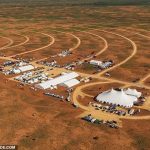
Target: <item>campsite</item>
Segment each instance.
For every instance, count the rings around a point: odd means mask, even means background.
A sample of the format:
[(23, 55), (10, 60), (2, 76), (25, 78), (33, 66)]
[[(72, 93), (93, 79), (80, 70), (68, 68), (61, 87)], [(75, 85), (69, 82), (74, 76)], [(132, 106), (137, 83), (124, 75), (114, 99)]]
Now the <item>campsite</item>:
[(135, 5), (111, 5), (106, 6), (95, 3), (81, 4), (66, 4), (47, 3), (47, 5), (37, 1), (32, 4), (24, 2), (17, 3), (7, 2), (3, 3), (0, 0), (0, 84), (0, 144), (15, 144), (22, 150), (38, 150), (42, 147), (43, 150), (73, 150), (77, 149), (86, 150), (124, 150), (128, 149), (135, 150), (146, 150), (150, 149), (150, 123), (150, 49), (150, 35), (149, 26), (150, 10), (148, 5), (139, 4)]

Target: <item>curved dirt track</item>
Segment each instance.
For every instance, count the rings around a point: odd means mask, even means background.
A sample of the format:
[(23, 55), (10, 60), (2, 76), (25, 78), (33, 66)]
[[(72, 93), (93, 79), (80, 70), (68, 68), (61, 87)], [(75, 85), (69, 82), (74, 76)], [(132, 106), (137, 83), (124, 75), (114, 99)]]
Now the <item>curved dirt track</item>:
[[(77, 42), (74, 46), (69, 49), (71, 51), (75, 50), (76, 49), (80, 46), (81, 42), (80, 38), (73, 34), (72, 33), (60, 31), (56, 30), (51, 30), (53, 31), (62, 33), (70, 35), (74, 37), (77, 41)], [(38, 61), (42, 61), (48, 59), (50, 57), (47, 57), (43, 58), (38, 60)]]
[[(124, 117), (124, 119), (137, 120), (149, 120), (150, 118), (150, 116), (130, 116), (128, 117)], [(121, 118), (123, 118), (122, 116)]]
[[(131, 31), (131, 28), (130, 30), (124, 29), (120, 29), (118, 30), (124, 31), (131, 32), (137, 35), (141, 36), (145, 38), (150, 39), (150, 36), (147, 36), (137, 32)], [(143, 84), (141, 83), (145, 84), (143, 82), (149, 78), (150, 77), (150, 73), (146, 75), (141, 79), (139, 79), (141, 80), (137, 82), (140, 83)], [(123, 87), (129, 87), (127, 85)], [(145, 30), (144, 29), (144, 31), (145, 31)]]
[[(127, 87), (131, 86), (132, 84), (133, 86), (133, 83), (130, 84), (129, 82), (120, 81), (115, 79), (109, 79), (104, 77), (103, 79), (107, 80), (106, 82), (96, 82), (90, 83), (83, 85), (77, 87), (74, 91), (72, 97), (73, 102), (79, 106), (81, 108), (86, 111), (90, 111), (90, 108), (87, 106), (85, 106), (78, 101), (79, 96), (83, 97), (82, 98), (86, 96), (89, 97), (93, 97), (90, 95), (86, 94), (81, 90), (84, 89), (86, 87), (87, 87), (99, 84), (111, 83), (115, 82), (118, 83), (116, 82), (123, 84)], [(99, 30), (107, 33), (110, 33), (121, 37), (125, 39), (130, 42), (133, 48), (133, 50), (130, 56), (128, 57), (127, 58), (116, 65), (110, 68), (103, 71), (102, 72), (95, 75), (91, 75), (94, 76), (97, 78), (99, 75), (99, 79), (102, 79), (100, 76), (104, 73), (118, 67), (123, 64), (127, 62), (135, 55), (137, 51), (137, 47), (135, 43), (135, 42), (128, 38), (124, 36), (117, 33), (107, 31), (103, 30)], [(140, 116), (138, 117), (122, 117), (125, 119), (150, 119), (150, 116)], [(134, 83), (134, 87), (135, 86), (140, 86), (138, 87), (143, 86), (145, 88), (150, 89), (150, 87), (148, 86), (146, 86), (142, 84), (136, 83), (138, 84)], [(148, 78), (150, 77), (150, 74), (147, 75), (140, 81), (143, 82)], [(146, 38), (150, 38), (149, 37), (141, 34), (135, 33), (138, 35), (140, 35)]]
[(25, 44), (30, 40), (28, 36), (20, 35), (21, 34), (17, 34), (15, 35), (19, 35), (25, 38), (25, 41), (22, 42), (18, 44), (10, 46), (3, 48), (3, 51), (5, 49), (14, 48)]
[[(133, 51), (132, 54), (123, 61), (119, 63), (114, 66), (103, 71), (102, 72), (92, 76), (94, 77), (95, 75), (95, 77), (99, 77), (98, 76), (103, 74), (104, 73), (117, 67), (125, 63), (129, 60), (135, 55), (137, 51), (137, 47), (135, 43), (133, 43), (135, 42), (126, 37), (116, 33), (110, 32), (103, 30), (101, 30), (101, 31), (117, 35), (122, 37), (127, 40), (131, 43), (133, 47)], [(122, 81), (114, 79), (104, 78), (103, 79), (107, 80), (111, 82), (116, 82), (124, 84), (129, 86), (134, 84), (132, 82), (131, 84), (128, 82)], [(150, 89), (150, 87), (143, 85), (144, 88)], [(135, 84), (133, 85), (139, 86), (141, 85)], [(101, 78), (102, 80), (102, 77), (100, 77)], [(147, 79), (147, 76), (146, 77)]]
[(55, 41), (54, 37), (51, 36), (51, 35), (44, 33), (40, 33), (46, 36), (51, 38), (53, 40), (51, 41), (46, 45), (42, 47), (38, 48), (25, 52), (20, 53), (13, 55), (12, 55), (8, 57), (13, 57), (22, 55), (30, 53), (41, 50), (48, 47), (52, 45)]
[(5, 49), (13, 44), (15, 42), (10, 38), (2, 36), (0, 36), (2, 38), (7, 39), (5, 40), (9, 41), (9, 43), (2, 47), (0, 49), (1, 50)]
[[(134, 41), (133, 41), (125, 36), (124, 36), (120, 34), (108, 31), (97, 29), (90, 28), (90, 29), (97, 30), (111, 34), (117, 35), (117, 36), (121, 37), (126, 40), (129, 41), (133, 48), (132, 53), (124, 60), (110, 68), (107, 69), (97, 74), (93, 75), (90, 75), (94, 78), (99, 79), (101, 79), (105, 81), (100, 81), (89, 83), (76, 87), (72, 95), (72, 99), (75, 104), (76, 104), (82, 109), (86, 111), (92, 111), (90, 110), (92, 109), (87, 106), (85, 106), (78, 101), (79, 97), (79, 96), (83, 97), (87, 96), (92, 97), (92, 96), (85, 93), (81, 90), (83, 89), (90, 86), (101, 84), (113, 83), (114, 82), (123, 84), (127, 87), (132, 86), (143, 87), (149, 89), (150, 89), (150, 87), (143, 84), (142, 84), (150, 75), (150, 74), (146, 75), (140, 82), (141, 83), (132, 83), (111, 78), (102, 77), (102, 75), (108, 71), (112, 70), (127, 62), (135, 55), (137, 51), (137, 47)], [(106, 39), (96, 34), (89, 32), (85, 31), (75, 30), (78, 31), (83, 32), (89, 34), (90, 34), (99, 38), (104, 41), (104, 46), (101, 51), (100, 50), (97, 54), (96, 52), (96, 56), (99, 55), (106, 50), (107, 50), (108, 46), (108, 43)], [(128, 117), (128, 116), (126, 117), (121, 117), (119, 118), (126, 119), (150, 119), (150, 116)], [(78, 48), (81, 43), (81, 40), (76, 36), (70, 33), (66, 33), (73, 36), (77, 39), (77, 43), (74, 47), (70, 48), (71, 51), (77, 48)], [(41, 49), (45, 48), (45, 46), (40, 48), (39, 48), (31, 51), (18, 54), (14, 55), (16, 56), (28, 53), (35, 51), (41, 50)], [(138, 35), (140, 35), (146, 38), (149, 37), (144, 35), (143, 35), (139, 33), (135, 33)], [(87, 60), (93, 58), (91, 57), (90, 58), (86, 58), (82, 60)], [(10, 57), (14, 57), (12, 56), (8, 57), (5, 57), (6, 60), (10, 58), (11, 59)], [(52, 44), (54, 43), (55, 39), (53, 39)], [(86, 74), (82, 73), (82, 74), (86, 76)], [(63, 32), (61, 33), (65, 33), (67, 32)], [(57, 32), (59, 32), (58, 30)], [(46, 47), (48, 47), (47, 45)], [(46, 59), (45, 57), (44, 59)], [(97, 111), (96, 113), (98, 113)]]
[(140, 80), (139, 82), (143, 82), (142, 83), (150, 77), (150, 74), (147, 75)]
[(62, 33), (70, 35), (76, 39), (77, 41), (77, 43), (75, 44), (76, 45), (71, 48), (68, 50), (72, 51), (76, 49), (80, 46), (81, 42), (81, 39), (77, 36), (72, 33), (68, 32), (61, 31), (55, 30), (51, 30), (53, 31)]
[[(135, 43), (133, 41), (126, 37), (119, 34), (113, 32), (109, 32), (104, 30), (99, 30), (107, 33), (110, 33), (121, 37), (131, 42), (132, 46), (133, 46), (133, 50), (132, 54), (123, 61), (110, 68), (107, 69), (97, 74), (98, 76), (102, 76), (101, 75), (109, 70), (111, 70), (125, 63), (135, 55), (137, 51), (137, 47)], [(103, 50), (102, 51), (102, 52), (106, 50), (108, 46), (108, 45), (109, 44), (105, 43), (106, 44)], [(115, 80), (111, 79), (109, 79), (109, 82), (115, 82)], [(98, 84), (96, 82), (91, 85)], [(74, 97), (74, 98), (78, 96), (77, 95), (75, 96)], [(100, 54), (101, 54), (101, 52), (97, 53)], [(86, 30), (85, 33), (87, 33)], [(99, 37), (98, 34), (97, 36)], [(76, 92), (75, 94), (77, 94)], [(80, 89), (81, 91), (81, 88)]]
[(98, 81), (100, 82), (95, 82), (82, 85), (77, 87), (74, 91), (72, 96), (73, 102), (79, 106), (81, 108), (87, 111), (88, 109), (88, 107), (81, 104), (79, 102), (77, 99), (78, 96), (81, 96), (82, 98), (86, 96), (90, 96), (91, 97), (90, 95), (86, 94), (83, 92), (82, 93), (82, 89), (86, 88), (87, 87), (99, 84), (112, 83), (110, 82), (106, 82)]
[(130, 29), (119, 29), (117, 30), (130, 32), (132, 33), (143, 37), (146, 38), (150, 39), (150, 36), (144, 35), (141, 33), (135, 32)]
[[(89, 108), (87, 107), (82, 105), (78, 102), (77, 98), (79, 95), (82, 96), (88, 96), (88, 95), (83, 93), (81, 90), (82, 89), (91, 85), (99, 84), (104, 83), (109, 83), (107, 82), (93, 82), (95, 83), (91, 83), (80, 86), (77, 87), (73, 93), (72, 98), (74, 102), (75, 103), (81, 107), (82, 109), (86, 110)], [(101, 54), (102, 53), (106, 50), (107, 50), (108, 46), (108, 43), (105, 38), (102, 37), (96, 34), (89, 32), (77, 30), (76, 31), (87, 33), (89, 34), (97, 37), (104, 41), (104, 46), (99, 52), (95, 54), (96, 56)], [(90, 58), (86, 58), (81, 61), (83, 61), (89, 59), (91, 59), (91, 56)]]
[[(104, 42), (104, 46), (103, 49), (102, 49), (98, 52), (94, 55), (97, 56), (101, 54), (105, 51), (106, 51), (108, 47), (108, 43), (106, 39), (101, 36), (90, 32), (78, 30), (75, 31), (77, 31), (89, 34), (95, 36), (99, 38)], [(82, 61), (91, 59), (93, 56), (83, 59), (82, 60)]]
[(133, 41), (125, 36), (124, 36), (120, 34), (108, 31), (96, 29), (93, 30), (95, 30), (104, 31), (102, 32), (109, 33), (115, 35), (116, 35), (125, 39), (130, 42), (133, 48), (133, 50), (131, 54), (130, 53), (130, 57), (129, 55), (126, 59), (115, 65), (110, 68), (106, 69), (98, 74), (101, 75), (105, 73), (118, 67), (124, 64), (132, 58), (137, 52), (137, 46), (134, 41)]
[(77, 44), (73, 47), (68, 50), (72, 51), (76, 49), (80, 46), (81, 42), (80, 38), (75, 35), (71, 33), (68, 33), (68, 34), (73, 36), (73, 37), (77, 39)]

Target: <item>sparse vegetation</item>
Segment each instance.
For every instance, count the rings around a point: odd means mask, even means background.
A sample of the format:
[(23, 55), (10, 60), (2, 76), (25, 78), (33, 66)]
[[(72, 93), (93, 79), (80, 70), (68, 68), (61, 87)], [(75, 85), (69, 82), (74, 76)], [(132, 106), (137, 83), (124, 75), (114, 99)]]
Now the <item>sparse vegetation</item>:
[(92, 65), (88, 63), (84, 63), (83, 65), (82, 63), (82, 69), (85, 70), (92, 70), (90, 71), (95, 70), (93, 65)]
[[(91, 30), (87, 27), (102, 29), (122, 34), (136, 41), (138, 49), (138, 53), (126, 63), (111, 71), (109, 79), (112, 77), (117, 80), (131, 81), (135, 78), (139, 78), (149, 72), (150, 65), (147, 63), (150, 57), (149, 50), (149, 44), (148, 39), (144, 44), (144, 37), (139, 37), (129, 32), (123, 32), (118, 29), (131, 27), (130, 31), (134, 30), (138, 32), (142, 33), (142, 29), (149, 30), (150, 5), (149, 0), (63, 0), (0, 0), (0, 22), (1, 35), (9, 37), (13, 33), (18, 33), (29, 36), (31, 38), (29, 42), (22, 46), (1, 51), (5, 54), (14, 54), (31, 50), (47, 44), (50, 39), (38, 33), (43, 32), (55, 37), (55, 43), (51, 46), (39, 51), (23, 55), (22, 58), (30, 58), (32, 57), (36, 59), (41, 58), (48, 57), (57, 53), (64, 49), (74, 46), (78, 41), (69, 35), (53, 31), (54, 29), (60, 31), (73, 33), (81, 39), (81, 45), (75, 50), (71, 56), (60, 58), (60, 63), (69, 63), (75, 60), (84, 58), (92, 53), (92, 51), (97, 52), (103, 48), (104, 42), (100, 39), (91, 35), (76, 30), (82, 30), (91, 32), (99, 35), (105, 38), (108, 42), (108, 49), (99, 56), (94, 59), (103, 61), (109, 59), (113, 59), (115, 64), (127, 58), (132, 52), (132, 46), (130, 42), (116, 36), (98, 31)], [(130, 149), (149, 150), (150, 146), (149, 120), (122, 120), (122, 128), (117, 130), (113, 130), (102, 125), (102, 126), (85, 122), (79, 119), (83, 112), (80, 108), (76, 109), (72, 107), (72, 103), (66, 102), (61, 102), (52, 97), (47, 97), (37, 91), (32, 90), (25, 86), (22, 90), (12, 81), (5, 83), (5, 77), (0, 74), (0, 130), (1, 128), (0, 141), (3, 144), (14, 143), (18, 144), (21, 150), (39, 149), (39, 145), (44, 150), (65, 149), (63, 150), (82, 149), (95, 150), (100, 149), (123, 150)], [(112, 82), (112, 84), (102, 84), (89, 87), (82, 92), (95, 96), (101, 91), (107, 90), (113, 87), (121, 87), (125, 85)], [(83, 65), (79, 65), (79, 71), (91, 74), (98, 70), (88, 63), (84, 63)], [(81, 104), (88, 103), (88, 96), (86, 96), (84, 103), (82, 100)], [(97, 78), (92, 80), (94, 82), (100, 82)], [(149, 36), (148, 32), (143, 31), (143, 34)], [(48, 58), (49, 62), (55, 58)], [(63, 95), (65, 91), (58, 91)], [(22, 39), (16, 38), (17, 41), (22, 41)], [(5, 43), (0, 42), (1, 45)], [(81, 84), (86, 84), (82, 82)]]
[(7, 4), (11, 4), (16, 5), (14, 4), (22, 5), (20, 4), (33, 6), (36, 5), (64, 5), (91, 5), (93, 6), (98, 5), (102, 6), (123, 5), (144, 5), (149, 4), (149, 0), (112, 0), (114, 1), (110, 0), (68, 0), (70, 1), (66, 0), (62, 0), (58, 1), (52, 0), (30, 0), (32, 1), (26, 0), (4, 0), (6, 1), (0, 0), (0, 3), (5, 4), (3, 3)]

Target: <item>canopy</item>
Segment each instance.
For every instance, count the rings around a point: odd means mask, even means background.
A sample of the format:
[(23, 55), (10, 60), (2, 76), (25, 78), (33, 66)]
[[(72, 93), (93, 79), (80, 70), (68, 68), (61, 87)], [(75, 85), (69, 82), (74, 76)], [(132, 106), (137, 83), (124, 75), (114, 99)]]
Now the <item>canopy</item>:
[(134, 96), (138, 98), (141, 96), (141, 92), (139, 92), (135, 89), (131, 89), (129, 88), (124, 92), (128, 95)]
[(51, 87), (51, 86), (55, 86), (59, 84), (61, 84), (65, 82), (75, 78), (79, 76), (76, 72), (69, 72), (71, 73), (67, 73), (63, 75), (57, 77), (53, 79), (51, 79), (42, 83), (36, 85), (37, 88), (43, 89), (47, 89)]
[(69, 88), (74, 86), (80, 83), (77, 79), (72, 79), (70, 80), (69, 80), (63, 83), (65, 86), (69, 87)]
[(98, 100), (96, 101), (102, 102), (106, 102), (106, 103), (119, 105), (125, 107), (132, 107), (135, 101), (137, 101), (137, 97), (129, 95), (126, 94), (123, 90), (119, 91), (117, 91), (113, 89), (102, 93), (98, 95), (96, 99)]

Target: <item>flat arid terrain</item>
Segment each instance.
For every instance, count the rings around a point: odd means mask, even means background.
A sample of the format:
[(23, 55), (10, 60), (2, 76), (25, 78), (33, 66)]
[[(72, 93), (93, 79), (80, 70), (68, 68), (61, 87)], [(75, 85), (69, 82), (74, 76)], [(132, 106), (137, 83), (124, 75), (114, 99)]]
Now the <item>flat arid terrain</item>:
[[(0, 145), (18, 145), (18, 150), (115, 150), (150, 150), (150, 28), (150, 3), (141, 3), (124, 5), (124, 4), (102, 5), (96, 2), (85, 4), (71, 3), (67, 4), (43, 3), (37, 2), (32, 5), (29, 3), (22, 3), (18, 1), (11, 2), (8, 0), (4, 3), (0, 0)], [(138, 110), (139, 113), (132, 115), (128, 114), (124, 115), (120, 115), (96, 108), (90, 105), (93, 103), (106, 106), (107, 104), (95, 100), (96, 96), (105, 91), (114, 89), (127, 88), (135, 89), (141, 93), (144, 98), (142, 105), (134, 105), (131, 109), (117, 106), (117, 110), (128, 112), (130, 110)], [(24, 80), (20, 81), (16, 80), (16, 77), (29, 73), (33, 73), (34, 79), (37, 74), (39, 70), (51, 80), (57, 76), (65, 72), (74, 72), (80, 75), (76, 78), (81, 82), (71, 88), (71, 93), (64, 84), (59, 85), (53, 89), (45, 89), (37, 88), (37, 83), (43, 83), (45, 80), (35, 83), (28, 83)], [(12, 73), (9, 69), (13, 67), (14, 71), (18, 66), (10, 65), (4, 65), (5, 63), (19, 61), (26, 62), (35, 68), (27, 72)], [(112, 59), (113, 65), (104, 69), (96, 67), (89, 63), (92, 59), (104, 62)], [(92, 116), (98, 120), (102, 120), (104, 123), (99, 124), (88, 121), (82, 118), (89, 115)], [(56, 96), (49, 96), (45, 95), (46, 92), (61, 95), (63, 100), (59, 100)], [(106, 121), (112, 121), (117, 122), (117, 128), (110, 127)], [(67, 49), (71, 53), (65, 56), (58, 55)], [(49, 66), (53, 61), (57, 62), (57, 66)], [(70, 65), (75, 66), (71, 71), (67, 67)], [(70, 99), (67, 101), (68, 92)], [(90, 79), (87, 82), (83, 80), (84, 79)], [(74, 64), (78, 62), (78, 66)]]

